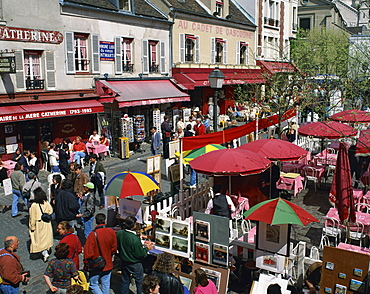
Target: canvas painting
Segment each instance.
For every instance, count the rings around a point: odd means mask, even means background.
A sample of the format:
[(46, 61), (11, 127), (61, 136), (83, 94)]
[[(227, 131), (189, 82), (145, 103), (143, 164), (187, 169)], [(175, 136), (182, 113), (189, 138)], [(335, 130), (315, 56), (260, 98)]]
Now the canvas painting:
[(197, 242), (195, 244), (195, 260), (203, 262), (209, 263), (209, 245)]
[(195, 229), (194, 233), (195, 235), (195, 239), (200, 241), (209, 242), (210, 238), (210, 224), (209, 222), (205, 222), (200, 220), (196, 220), (195, 225)]
[(156, 232), (155, 239), (155, 246), (168, 248), (169, 250), (170, 246), (170, 237), (167, 235)]
[(216, 286), (218, 292), (220, 289), (220, 285), (221, 273), (217, 271), (210, 269), (201, 267), (201, 269), (202, 269), (206, 272), (208, 279), (212, 281)]
[(172, 248), (173, 250), (177, 250), (183, 252), (188, 252), (188, 241), (189, 240), (176, 237), (172, 237)]
[(228, 266), (228, 247), (223, 245), (214, 243), (213, 246), (213, 263), (216, 264), (223, 266)]
[(172, 230), (173, 235), (179, 235), (184, 237), (188, 237), (189, 230), (188, 225), (189, 224), (179, 223), (174, 221), (172, 224), (173, 225)]
[(156, 232), (161, 232), (169, 234), (171, 225), (170, 227), (171, 222), (168, 220), (163, 219), (159, 218), (157, 218), (156, 221)]

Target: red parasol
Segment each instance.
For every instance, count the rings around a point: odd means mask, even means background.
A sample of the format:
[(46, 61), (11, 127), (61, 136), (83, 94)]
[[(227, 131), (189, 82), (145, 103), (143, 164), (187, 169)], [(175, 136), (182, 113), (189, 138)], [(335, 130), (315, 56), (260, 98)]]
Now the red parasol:
[(349, 160), (347, 149), (343, 143), (341, 143), (339, 149), (336, 167), (334, 174), (331, 188), (329, 197), (330, 201), (335, 202), (336, 206), (338, 210), (339, 217), (342, 222), (350, 217), (351, 221), (355, 223), (356, 219), (353, 194), (352, 179)]
[(261, 173), (269, 167), (271, 163), (271, 161), (256, 153), (250, 151), (239, 149), (223, 149), (210, 152), (200, 156), (190, 161), (190, 165), (196, 172), (211, 175), (245, 175)]
[(370, 129), (368, 129), (360, 132), (360, 134), (356, 147), (356, 156), (369, 156), (370, 154)]
[(298, 133), (303, 136), (311, 136), (319, 138), (337, 139), (345, 137), (349, 137), (354, 136), (358, 133), (356, 130), (350, 126), (334, 121), (325, 121), (323, 122), (313, 122), (304, 126), (303, 126), (298, 129)]
[(350, 109), (352, 110), (348, 110), (342, 111), (331, 116), (330, 117), (331, 120), (346, 122), (358, 123), (363, 122), (363, 123), (370, 122), (370, 113), (368, 112), (356, 109)]
[(302, 148), (294, 144), (287, 141), (276, 139), (261, 139), (242, 145), (237, 149), (241, 149), (251, 151), (263, 156), (271, 160), (289, 161), (293, 161), (298, 160), (307, 155), (308, 152)]

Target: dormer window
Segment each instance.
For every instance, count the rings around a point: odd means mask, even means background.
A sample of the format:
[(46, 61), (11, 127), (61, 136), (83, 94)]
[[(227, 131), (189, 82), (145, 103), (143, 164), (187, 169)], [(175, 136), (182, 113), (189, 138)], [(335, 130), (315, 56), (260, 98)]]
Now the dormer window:
[(216, 13), (217, 13), (216, 15), (220, 17), (224, 16), (223, 15), (223, 8), (224, 4), (223, 0), (217, 0), (216, 3)]
[(130, 0), (119, 0), (120, 10), (131, 11), (130, 2)]

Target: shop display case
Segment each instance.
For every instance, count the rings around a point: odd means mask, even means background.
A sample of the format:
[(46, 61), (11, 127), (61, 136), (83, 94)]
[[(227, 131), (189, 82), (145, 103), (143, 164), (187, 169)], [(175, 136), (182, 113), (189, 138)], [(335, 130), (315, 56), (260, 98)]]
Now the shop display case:
[(143, 115), (136, 115), (133, 117), (134, 121), (134, 137), (136, 142), (141, 143), (145, 140), (145, 116)]
[(120, 121), (121, 137), (127, 137), (130, 143), (134, 142), (135, 137), (134, 137), (133, 118), (125, 116), (126, 117), (121, 118)]

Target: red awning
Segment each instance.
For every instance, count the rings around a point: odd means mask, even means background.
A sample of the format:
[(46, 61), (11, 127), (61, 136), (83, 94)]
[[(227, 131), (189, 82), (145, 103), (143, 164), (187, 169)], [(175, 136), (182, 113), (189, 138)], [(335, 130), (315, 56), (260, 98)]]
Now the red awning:
[[(177, 81), (188, 89), (192, 90), (196, 87), (205, 87), (209, 86), (208, 77), (213, 69), (189, 69), (173, 68), (173, 76)], [(241, 84), (262, 84), (266, 82), (261, 69), (221, 69), (225, 76), (224, 85)]]
[(14, 122), (33, 119), (39, 119), (48, 118), (69, 116), (90, 114), (104, 112), (104, 108), (102, 104), (94, 100), (83, 100), (81, 101), (76, 101), (53, 103), (49, 103), (25, 104), (17, 106), (8, 106), (0, 107), (0, 122)]
[(269, 72), (272, 74), (279, 73), (285, 73), (294, 72), (298, 71), (298, 67), (297, 69), (293, 64), (286, 62), (272, 62), (260, 60), (257, 60), (257, 65), (259, 65), (263, 68), (264, 68)]
[(148, 105), (178, 102), (186, 101), (190, 101), (190, 97), (188, 94), (181, 91), (169, 80), (142, 80), (120, 81), (107, 81), (101, 80), (97, 82), (97, 93), (104, 99), (114, 96), (117, 101), (120, 108), (125, 107)]

